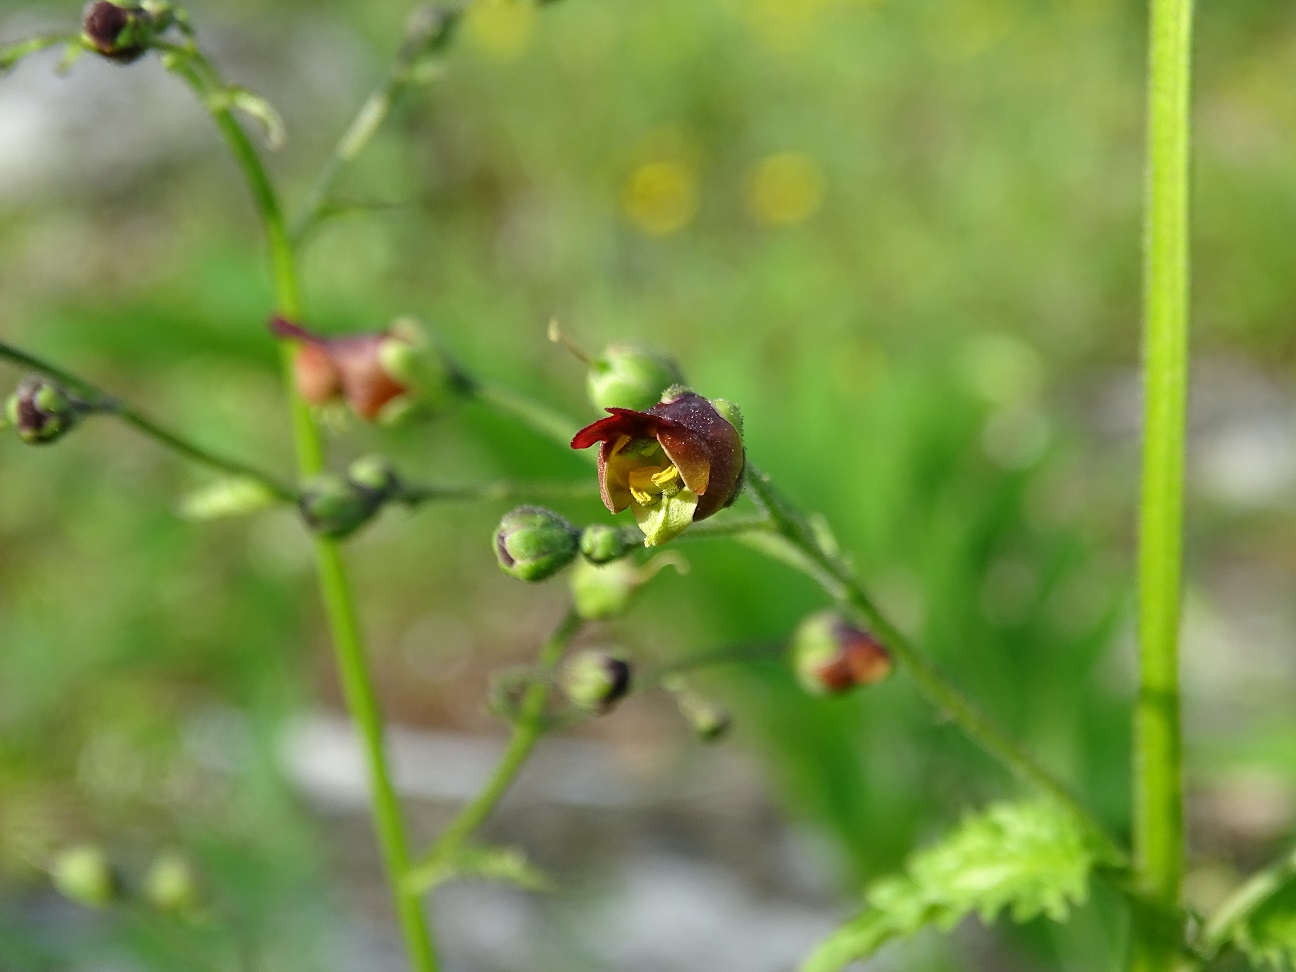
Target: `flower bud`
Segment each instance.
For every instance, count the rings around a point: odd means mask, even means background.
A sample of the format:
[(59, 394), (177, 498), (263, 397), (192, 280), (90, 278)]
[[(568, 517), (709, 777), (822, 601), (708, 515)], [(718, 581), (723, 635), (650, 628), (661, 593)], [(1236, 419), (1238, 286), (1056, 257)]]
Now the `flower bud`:
[(664, 390), (683, 381), (678, 366), (663, 354), (635, 344), (613, 344), (606, 348), (603, 354), (591, 363), (587, 378), (587, 388), (589, 399), (597, 409), (622, 408), (636, 410), (646, 410), (660, 401)]
[(798, 680), (807, 692), (817, 695), (838, 694), (858, 686), (867, 686), (883, 680), (891, 671), (892, 661), (890, 654), (871, 634), (850, 624), (833, 611), (823, 611), (810, 616), (801, 623), (794, 634), (792, 644), (792, 656)]
[(692, 523), (707, 518), (737, 499), (745, 463), (744, 447), (738, 429), (721, 415), (710, 401), (688, 390), (676, 387), (667, 390), (660, 402), (645, 412), (610, 407), (611, 416), (582, 429), (572, 440), (572, 448), (581, 449), (600, 443), (598, 466), (601, 494), (607, 508), (614, 514), (630, 508), (645, 537), (645, 546), (661, 545), (684, 531)]
[(580, 549), (587, 561), (594, 564), (604, 564), (621, 559), (639, 546), (638, 541), (629, 539), (622, 530), (603, 524), (586, 526), (581, 532)]
[(57, 890), (68, 899), (89, 907), (101, 908), (111, 904), (121, 896), (122, 884), (118, 875), (101, 849), (93, 845), (80, 845), (60, 852), (51, 864), (50, 872), (53, 883)]
[(571, 575), (570, 585), (574, 610), (584, 620), (604, 620), (620, 616), (629, 606), (634, 596), (645, 582), (644, 571), (627, 558), (600, 565), (584, 561), (578, 562)]
[(372, 518), (382, 504), (382, 496), (344, 477), (333, 474), (321, 474), (310, 481), (303, 489), (298, 503), (303, 519), (312, 530), (324, 536), (341, 539), (350, 535)]
[(169, 852), (161, 855), (153, 862), (145, 875), (142, 888), (145, 899), (157, 910), (170, 913), (185, 913), (194, 911), (200, 903), (199, 883), (192, 866), (187, 857), (175, 852)]
[(725, 708), (690, 689), (678, 689), (673, 691), (678, 709), (689, 725), (698, 741), (713, 742), (726, 735), (732, 726), (732, 716)]
[(86, 7), (83, 17), (83, 40), (93, 49), (104, 56), (123, 64), (131, 63), (146, 53), (157, 31), (153, 16), (138, 3), (115, 3), (108, 0), (97, 0)]
[(270, 328), (277, 336), (297, 342), (299, 347), (294, 366), (298, 394), (311, 405), (320, 406), (339, 398), (344, 399), (357, 414), (368, 421), (391, 422), (413, 411), (441, 410), (466, 391), (469, 383), (443, 350), (412, 319), (402, 318), (384, 332), (365, 332), (336, 337), (323, 337), (277, 315), (270, 321)]
[(362, 457), (348, 466), (347, 477), (352, 483), (385, 499), (395, 493), (400, 485), (398, 475), (388, 460), (381, 456)]
[(80, 414), (78, 405), (64, 388), (52, 380), (37, 376), (23, 378), (6, 404), (6, 415), (23, 441), (29, 444), (46, 444), (54, 442), (74, 427)]
[(627, 694), (631, 686), (632, 670), (628, 662), (602, 651), (586, 651), (573, 656), (563, 668), (560, 684), (563, 692), (575, 707), (586, 712), (600, 714), (606, 713)]
[(579, 532), (566, 519), (547, 509), (535, 506), (521, 506), (506, 514), (501, 520), (494, 537), (497, 558), (502, 569), (513, 577), (529, 581), (542, 581), (552, 576), (572, 562), (578, 554)]

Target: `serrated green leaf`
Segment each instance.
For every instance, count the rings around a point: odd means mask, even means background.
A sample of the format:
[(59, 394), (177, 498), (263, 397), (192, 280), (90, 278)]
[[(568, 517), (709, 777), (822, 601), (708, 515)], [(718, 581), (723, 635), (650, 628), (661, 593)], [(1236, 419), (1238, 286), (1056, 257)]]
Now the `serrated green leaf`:
[(1026, 802), (997, 804), (967, 818), (942, 841), (912, 855), (903, 873), (877, 881), (866, 891), (866, 910), (823, 942), (802, 965), (801, 972), (835, 972), (851, 962), (867, 958), (893, 938), (908, 937), (929, 924), (947, 932), (971, 913), (990, 923), (1005, 909), (1015, 921), (1026, 921), (1042, 914), (1056, 921), (1064, 920), (1072, 906), (1084, 902), (1096, 854), (1080, 824), (1066, 809), (1047, 799)]
[(410, 872), (406, 882), (410, 890), (419, 893), (428, 891), (445, 882), (457, 879), (477, 879), (514, 884), (527, 890), (544, 891), (552, 887), (550, 880), (527, 860), (524, 852), (517, 848), (505, 847), (461, 847), (448, 855), (436, 858)]
[(1296, 877), (1293, 877), (1243, 921), (1234, 926), (1230, 933), (1230, 942), (1246, 955), (1256, 967), (1277, 972), (1296, 972)]
[(196, 522), (246, 515), (274, 506), (280, 499), (265, 485), (253, 479), (238, 477), (231, 477), (219, 480), (197, 490), (182, 499), (178, 508), (179, 515), (184, 519)]

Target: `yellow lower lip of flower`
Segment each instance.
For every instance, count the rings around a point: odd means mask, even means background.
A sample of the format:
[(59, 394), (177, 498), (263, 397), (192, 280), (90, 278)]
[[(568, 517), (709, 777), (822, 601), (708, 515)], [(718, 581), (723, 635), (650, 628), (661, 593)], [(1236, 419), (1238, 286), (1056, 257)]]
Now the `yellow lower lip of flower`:
[(645, 536), (644, 545), (648, 547), (661, 545), (676, 537), (691, 525), (698, 502), (698, 495), (684, 487), (673, 493), (662, 493), (655, 496), (652, 505), (646, 505), (633, 500), (631, 507), (635, 519)]

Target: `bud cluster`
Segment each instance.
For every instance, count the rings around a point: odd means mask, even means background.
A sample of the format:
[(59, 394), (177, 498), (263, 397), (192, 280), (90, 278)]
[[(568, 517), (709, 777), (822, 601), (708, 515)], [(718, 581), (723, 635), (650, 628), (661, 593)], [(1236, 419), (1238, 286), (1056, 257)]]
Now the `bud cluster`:
[(315, 477), (303, 487), (297, 503), (303, 519), (314, 532), (336, 539), (343, 539), (371, 520), (385, 504), (399, 493), (400, 483), (396, 473), (382, 457), (365, 457), (353, 463), (345, 475), (325, 473)]

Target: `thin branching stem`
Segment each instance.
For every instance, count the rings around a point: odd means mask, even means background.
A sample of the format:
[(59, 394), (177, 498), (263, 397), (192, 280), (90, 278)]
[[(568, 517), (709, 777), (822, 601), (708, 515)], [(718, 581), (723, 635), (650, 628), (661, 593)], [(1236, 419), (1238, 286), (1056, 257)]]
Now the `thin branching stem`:
[(1126, 854), (1066, 787), (962, 694), (878, 608), (840, 557), (829, 551), (804, 516), (783, 497), (766, 474), (749, 464), (746, 474), (747, 487), (773, 521), (775, 534), (747, 535), (744, 539), (751, 546), (798, 569), (817, 582), (847, 614), (874, 631), (915, 683), (921, 695), (985, 752), (1024, 781), (1050, 795), (1066, 807), (1088, 829), (1111, 863), (1122, 862)]
[(279, 499), (288, 502), (296, 500), (296, 491), (272, 474), (209, 450), (164, 427), (87, 380), (4, 342), (0, 342), (0, 358), (43, 374), (84, 398), (83, 404), (94, 413), (112, 415), (163, 446), (190, 460), (220, 472), (255, 481)]
[[(405, 888), (411, 853), (403, 818), (387, 757), (380, 708), (366, 656), (354, 598), (338, 542), (318, 534), (313, 540), (320, 585), (347, 705), (361, 735), (372, 793), (375, 822), (388, 880), (411, 964), (417, 972), (436, 972), (439, 965), (422, 899)], [(255, 147), (232, 113), (215, 69), (196, 51), (174, 51), (170, 66), (194, 89), (207, 108), (230, 149), (250, 189), (267, 238), (278, 313), (292, 320), (301, 317), (301, 303), (295, 255), (275, 188)], [(315, 475), (324, 468), (323, 439), (306, 403), (293, 391), (293, 349), (286, 341), (282, 347), (282, 360), (290, 404), (299, 469), (303, 478)]]
[(436, 875), (491, 814), (510, 788), (545, 730), (544, 714), (553, 675), (568, 645), (583, 623), (574, 609), (570, 608), (541, 649), (533, 676), (525, 688), (510, 739), (485, 786), (460, 812), (441, 834), (423, 860), (411, 874), (407, 885), (417, 890), (426, 890), (428, 875)]
[(332, 189), (346, 166), (359, 156), (408, 88), (420, 80), (419, 72), (428, 70), (427, 59), (444, 50), (449, 43), (462, 13), (461, 7), (445, 8), (430, 5), (418, 9), (412, 14), (407, 25), (405, 38), (385, 77), (368, 96), (338, 141), (310, 190), (300, 216), (294, 223), (291, 234), (293, 241), (299, 245), (326, 213)]

